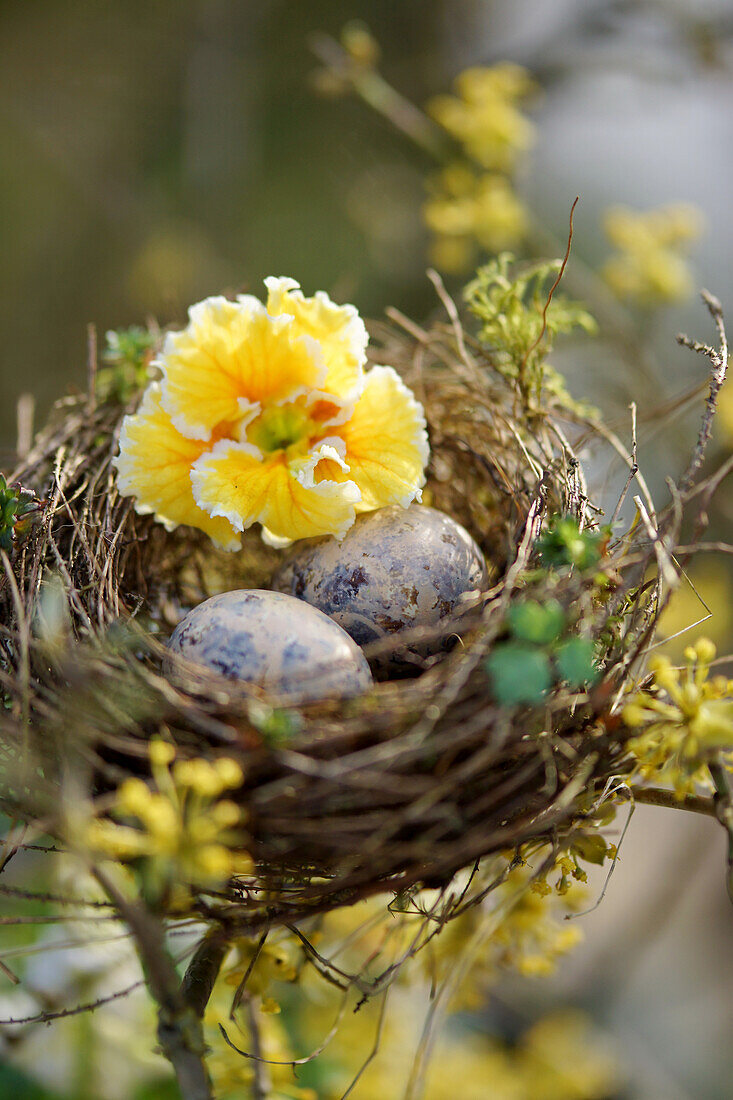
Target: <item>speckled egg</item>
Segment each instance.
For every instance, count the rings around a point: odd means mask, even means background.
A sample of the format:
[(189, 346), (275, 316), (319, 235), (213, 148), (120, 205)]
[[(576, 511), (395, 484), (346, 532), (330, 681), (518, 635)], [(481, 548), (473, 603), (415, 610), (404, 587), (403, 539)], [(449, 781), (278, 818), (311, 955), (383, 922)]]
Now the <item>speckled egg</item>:
[(169, 641), (169, 649), (196, 664), (224, 676), (264, 688), (274, 695), (286, 697), (289, 702), (312, 702), (325, 699), (351, 697), (367, 690), (372, 681), (370, 669), (360, 649), (339, 625), (316, 608), (283, 593), (257, 590), (230, 591), (213, 597), (190, 611), (178, 625)]
[(408, 666), (415, 667), (414, 654), (423, 657), (442, 651), (446, 642), (441, 634), (415, 641), (415, 627), (433, 628), (459, 612), (467, 594), (487, 586), (486, 562), (478, 546), (465, 529), (448, 516), (430, 507), (414, 504), (404, 510), (399, 504), (361, 515), (340, 543), (332, 538), (299, 543), (275, 575), (272, 587), (300, 598), (330, 616), (361, 645), (410, 631), (413, 635), (402, 648), (372, 661), (376, 670), (386, 674), (404, 672)]

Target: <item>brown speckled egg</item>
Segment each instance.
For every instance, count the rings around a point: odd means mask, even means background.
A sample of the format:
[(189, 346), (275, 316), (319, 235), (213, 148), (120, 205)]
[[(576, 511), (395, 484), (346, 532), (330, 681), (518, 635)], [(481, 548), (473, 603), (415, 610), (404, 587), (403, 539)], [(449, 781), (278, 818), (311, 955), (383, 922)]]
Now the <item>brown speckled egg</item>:
[(169, 649), (197, 665), (226, 677), (261, 687), (292, 702), (311, 702), (325, 699), (351, 697), (367, 690), (373, 681), (369, 667), (360, 649), (337, 623), (315, 608), (282, 593), (257, 590), (230, 591), (213, 597), (190, 611), (178, 625), (169, 641)]
[(487, 586), (486, 562), (478, 546), (465, 529), (448, 516), (430, 507), (414, 504), (405, 509), (397, 505), (360, 515), (341, 542), (331, 538), (298, 543), (274, 577), (273, 588), (300, 598), (334, 619), (360, 646), (413, 630), (413, 638), (403, 647), (373, 661), (374, 668), (384, 673), (399, 673), (415, 667), (414, 654), (421, 658), (442, 651), (446, 639), (437, 631), (435, 637), (414, 641), (414, 627), (435, 628), (459, 612), (467, 594)]

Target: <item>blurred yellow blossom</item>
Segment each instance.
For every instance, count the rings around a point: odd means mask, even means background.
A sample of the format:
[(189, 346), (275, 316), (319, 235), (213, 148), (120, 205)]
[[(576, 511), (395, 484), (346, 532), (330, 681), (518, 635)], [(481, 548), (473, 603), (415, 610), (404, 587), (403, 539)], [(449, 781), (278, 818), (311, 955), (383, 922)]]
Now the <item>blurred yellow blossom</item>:
[(445, 169), (428, 182), (431, 194), (423, 208), (424, 219), (429, 229), (436, 235), (431, 248), (431, 258), (437, 267), (446, 272), (462, 272), (473, 266), (478, 247), (493, 253), (516, 245), (527, 231), (527, 217), (524, 207), (507, 178), (494, 173), (479, 175), (465, 165), (454, 165)]
[(250, 295), (209, 298), (190, 308), (187, 328), (168, 334), (158, 365), (164, 378), (150, 386), (137, 413), (124, 418), (116, 467), (119, 491), (135, 497), (138, 512), (151, 513), (170, 528), (183, 523), (205, 530), (216, 543), (230, 550), (239, 547), (238, 533), (259, 521), (265, 541), (282, 546), (296, 539), (325, 534), (343, 535), (359, 512), (420, 499), (428, 450), (424, 411), (393, 368), (378, 365), (365, 374), (367, 332), (354, 306), (336, 306), (323, 291), (306, 299), (292, 278), (267, 278), (267, 305)]
[(512, 63), (503, 63), (490, 67), (465, 69), (454, 82), (457, 95), (438, 95), (428, 103), (428, 110), (432, 117), (462, 145), (466, 154), (484, 168), (506, 173), (513, 171), (519, 155), (531, 147), (534, 139), (534, 127), (517, 106), (535, 90), (535, 85), (526, 70)]
[(710, 666), (717, 650), (709, 639), (703, 638), (685, 650), (683, 669), (675, 668), (667, 657), (657, 656), (649, 662), (652, 684), (633, 695), (623, 710), (623, 719), (628, 726), (639, 731), (628, 743), (629, 750), (637, 757), (640, 776), (669, 782), (680, 797), (693, 792), (696, 784), (712, 785), (705, 765), (720, 753), (733, 751), (733, 681), (721, 676), (709, 677)]
[(155, 739), (149, 750), (154, 783), (152, 788), (139, 777), (128, 777), (115, 792), (111, 811), (106, 817), (94, 817), (87, 825), (84, 838), (87, 847), (98, 857), (114, 859), (124, 863), (134, 861), (140, 876), (145, 897), (154, 902), (166, 901), (175, 889), (180, 902), (188, 886), (203, 888), (222, 885), (234, 874), (250, 875), (254, 869), (251, 859), (241, 848), (242, 838), (237, 829), (243, 822), (243, 813), (233, 801), (221, 797), (226, 791), (240, 787), (244, 775), (236, 761), (226, 758), (213, 761), (198, 759), (174, 762), (175, 751), (171, 745)]
[(642, 306), (654, 306), (682, 300), (693, 291), (692, 275), (685, 257), (689, 247), (703, 232), (703, 217), (695, 206), (680, 203), (642, 212), (619, 206), (610, 208), (605, 214), (604, 227), (607, 238), (617, 250), (606, 263), (602, 271), (603, 276), (616, 296)]
[[(424, 1090), (419, 1093), (426, 1100), (570, 1100), (606, 1100), (622, 1084), (618, 1062), (605, 1047), (586, 1016), (579, 1012), (562, 1009), (540, 1018), (511, 1044), (486, 1032), (483, 1022), (468, 1031), (440, 1035), (427, 1067)], [(362, 1100), (381, 1100), (404, 1096), (419, 1038), (419, 1022), (422, 1016), (416, 1004), (403, 1000), (396, 1011), (388, 1012), (375, 1058), (361, 1076), (355, 1095)], [(374, 1031), (373, 1020), (359, 1026), (360, 1015), (345, 1019), (327, 1053), (333, 1064), (326, 1076), (321, 1100), (340, 1100), (367, 1056)]]

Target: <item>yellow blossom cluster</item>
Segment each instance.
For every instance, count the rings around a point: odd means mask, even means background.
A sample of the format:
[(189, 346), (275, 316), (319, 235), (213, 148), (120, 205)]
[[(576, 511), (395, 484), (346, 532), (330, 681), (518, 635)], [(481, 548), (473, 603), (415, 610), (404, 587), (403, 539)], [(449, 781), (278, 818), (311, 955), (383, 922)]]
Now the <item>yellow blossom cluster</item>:
[[(478, 1009), (484, 1001), (490, 988), (502, 971), (511, 970), (527, 977), (544, 977), (554, 973), (558, 960), (581, 942), (582, 934), (577, 925), (561, 921), (560, 909), (567, 912), (567, 905), (560, 906), (555, 897), (546, 896), (527, 888), (499, 922), (495, 930), (483, 944), (451, 1005), (452, 1010)], [(448, 976), (488, 915), (476, 906), (446, 925), (419, 955), (425, 973), (436, 986)]]
[(84, 841), (94, 855), (133, 865), (139, 874), (144, 895), (152, 902), (168, 901), (172, 893), (181, 902), (187, 888), (210, 888), (222, 885), (234, 875), (250, 875), (253, 871), (252, 859), (241, 848), (242, 838), (238, 828), (243, 824), (243, 813), (234, 802), (222, 796), (225, 792), (240, 787), (244, 774), (235, 760), (220, 758), (212, 762), (202, 759), (176, 760), (173, 745), (155, 739), (150, 746), (150, 761), (153, 778), (152, 787), (137, 777), (126, 778), (116, 791), (111, 809), (105, 817), (95, 817), (86, 825)]
[(429, 180), (428, 186), (432, 193), (422, 209), (427, 227), (435, 234), (430, 257), (437, 267), (445, 271), (462, 271), (471, 267), (478, 247), (489, 252), (499, 252), (516, 244), (526, 232), (526, 212), (509, 179), (496, 173), (477, 174), (470, 166), (458, 164), (448, 167)]
[[(377, 897), (319, 918), (302, 929), (321, 956), (316, 961), (297, 936), (283, 929), (271, 930), (265, 938), (240, 939), (233, 945), (217, 981), (205, 1018), (209, 1068), (218, 1098), (235, 1100), (257, 1080), (261, 1092), (274, 1100), (334, 1100), (342, 1096), (369, 1054), (377, 1027), (381, 1034), (375, 1059), (359, 1081), (359, 1095), (368, 1098), (402, 1093), (420, 1035), (413, 1034), (428, 987), (434, 990), (464, 965), (467, 949), (472, 960), (448, 1006), (451, 1012), (480, 1009), (504, 968), (531, 977), (544, 977), (581, 936), (578, 928), (561, 917), (584, 899), (576, 882), (567, 897), (553, 890), (548, 898), (530, 888), (537, 875), (524, 864), (515, 868), (484, 900), (441, 927), (424, 914), (439, 916), (440, 897), (437, 891), (420, 891), (388, 904)], [(458, 1092), (468, 1099), (485, 1095), (488, 1081), (494, 1094), (512, 1100), (559, 1099), (591, 1100), (604, 1096), (617, 1072), (611, 1060), (592, 1045), (587, 1022), (574, 1013), (546, 1017), (527, 1029), (513, 1048), (489, 1035), (475, 1033), (442, 1040), (428, 1070), (426, 1098), (448, 1100)], [(506, 867), (505, 857), (496, 856), (471, 881), (478, 891)], [(220, 1026), (239, 1049), (267, 1060), (261, 1064), (242, 1056), (222, 1039)], [(390, 984), (389, 1006), (380, 1025), (382, 992)], [(319, 1051), (313, 1061), (297, 1068), (293, 1060)], [(328, 959), (337, 967), (328, 983)], [(349, 974), (360, 976), (350, 990)], [(467, 885), (458, 877), (456, 890)]]
[(693, 792), (696, 784), (711, 786), (706, 764), (720, 755), (733, 752), (733, 681), (721, 676), (709, 677), (710, 666), (716, 655), (715, 645), (708, 639), (702, 638), (684, 652), (684, 668), (674, 668), (667, 657), (657, 656), (650, 661), (651, 684), (631, 697), (623, 710), (623, 719), (627, 726), (639, 732), (628, 741), (628, 748), (638, 760), (638, 772), (644, 778), (669, 782), (680, 797)]
[(686, 204), (673, 204), (642, 213), (622, 206), (611, 207), (603, 218), (606, 237), (617, 250), (605, 264), (602, 275), (616, 296), (641, 307), (651, 307), (681, 300), (691, 293), (693, 285), (692, 276), (685, 255), (688, 248), (701, 234), (703, 227), (702, 216), (696, 207)]
[[(557, 1011), (542, 1018), (523, 1033), (517, 1043), (511, 1046), (495, 1039), (476, 1034), (439, 1043), (428, 1070), (425, 1100), (451, 1100), (458, 1095), (463, 1100), (483, 1100), (490, 1095), (493, 1100), (585, 1100), (602, 1100), (614, 1091), (619, 1082), (619, 1073), (614, 1060), (594, 1038), (589, 1021), (578, 1011)], [(366, 1100), (380, 1095), (375, 1091), (364, 1095)]]
[(501, 63), (491, 67), (475, 67), (463, 71), (455, 81), (456, 95), (438, 95), (428, 103), (428, 110), (434, 119), (457, 140), (472, 159), (483, 168), (509, 174), (515, 169), (518, 156), (530, 148), (534, 139), (534, 128), (518, 107), (535, 89), (534, 83), (525, 69), (513, 63)]
[(516, 246), (527, 230), (527, 215), (511, 181), (520, 156), (530, 148), (534, 139), (534, 127), (519, 108), (521, 104), (536, 88), (528, 73), (518, 65), (503, 63), (492, 67), (472, 68), (460, 74), (455, 83), (456, 95), (443, 95), (433, 98), (428, 105), (428, 112), (460, 145), (467, 160), (447, 166), (428, 180), (430, 194), (422, 212), (427, 226), (435, 234), (431, 251), (433, 262), (444, 271), (455, 272), (465, 271), (474, 264), (478, 248), (493, 252)]
[(135, 497), (138, 512), (152, 513), (170, 529), (182, 523), (202, 529), (223, 549), (238, 549), (241, 531), (259, 522), (264, 540), (281, 547), (297, 539), (328, 534), (342, 537), (359, 513), (420, 499), (428, 453), (426, 426), (422, 408), (391, 366), (375, 366), (365, 373), (367, 330), (353, 305), (336, 306), (323, 291), (307, 299), (292, 278), (268, 278), (266, 304), (251, 295), (208, 298), (189, 309), (189, 323), (182, 331), (169, 333), (156, 364), (163, 379), (150, 385), (137, 412), (125, 418), (120, 435), (120, 453), (115, 462), (119, 492)]

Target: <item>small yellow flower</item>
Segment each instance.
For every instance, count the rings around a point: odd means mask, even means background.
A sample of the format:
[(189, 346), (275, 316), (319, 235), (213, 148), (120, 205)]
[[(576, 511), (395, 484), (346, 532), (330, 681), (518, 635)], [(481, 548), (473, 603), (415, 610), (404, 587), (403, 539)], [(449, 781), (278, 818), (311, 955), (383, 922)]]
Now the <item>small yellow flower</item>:
[(628, 727), (638, 731), (627, 746), (637, 759), (639, 774), (644, 778), (664, 779), (672, 784), (680, 797), (692, 792), (698, 783), (710, 786), (710, 780), (705, 764), (720, 753), (729, 754), (733, 751), (733, 682), (723, 677), (709, 677), (710, 666), (715, 657), (716, 647), (708, 638), (700, 638), (695, 645), (684, 649), (685, 668), (674, 668), (668, 658), (657, 656), (648, 663), (654, 679), (651, 686), (634, 694), (621, 712)]
[(217, 296), (192, 306), (185, 330), (169, 334), (157, 364), (164, 379), (150, 386), (137, 413), (124, 419), (116, 465), (120, 492), (136, 497), (136, 510), (153, 514), (170, 528), (182, 523), (200, 528), (225, 549), (237, 549), (240, 532), (258, 521), (265, 541), (281, 546), (300, 538), (329, 534), (342, 537), (359, 512), (420, 499), (428, 450), (424, 411), (393, 369), (381, 365), (365, 373), (367, 332), (354, 306), (336, 306), (323, 291), (306, 299), (293, 279), (269, 277), (267, 305), (248, 294), (231, 301)]
[(151, 742), (149, 751), (153, 781), (150, 786), (138, 777), (127, 778), (116, 790), (109, 818), (91, 818), (85, 828), (84, 841), (91, 852), (103, 858), (112, 858), (122, 862), (137, 861), (137, 870), (148, 898), (184, 907), (187, 889), (221, 885), (234, 875), (251, 876), (255, 870), (252, 859), (241, 847), (243, 837), (240, 830), (245, 815), (232, 800), (218, 798), (223, 791), (240, 786), (244, 777), (241, 767), (233, 759), (175, 761), (175, 747), (158, 739)]
[(682, 300), (692, 292), (692, 278), (685, 256), (686, 248), (702, 233), (702, 216), (693, 205), (673, 204), (646, 212), (638, 212), (621, 206), (611, 208), (606, 212), (604, 223), (605, 234), (618, 251), (606, 263), (602, 275), (617, 296), (643, 306), (652, 306)]
[(457, 96), (439, 95), (428, 103), (428, 111), (438, 123), (462, 144), (467, 154), (484, 168), (501, 172), (511, 172), (514, 168), (519, 154), (530, 148), (534, 139), (534, 128), (527, 118), (522, 114), (517, 105), (534, 91), (535, 86), (528, 73), (521, 67), (507, 62), (486, 68), (471, 68), (460, 74), (455, 83)]
[(423, 215), (427, 225), (437, 236), (432, 248), (432, 258), (441, 270), (454, 272), (464, 270), (473, 263), (477, 245), (491, 253), (515, 246), (524, 236), (527, 226), (526, 213), (509, 180), (499, 174), (489, 173), (478, 176), (468, 168), (458, 165), (444, 170), (431, 181), (432, 194), (423, 208)]

